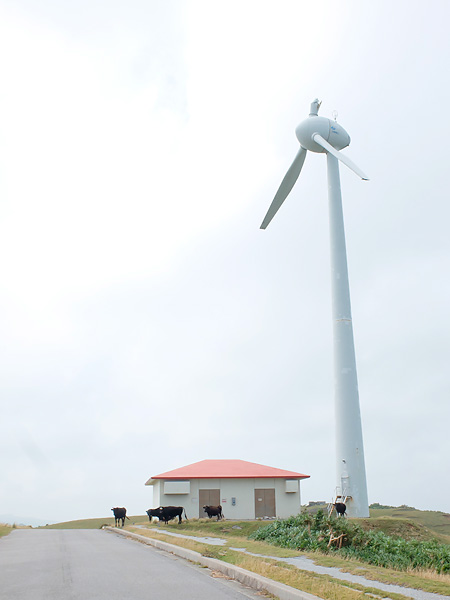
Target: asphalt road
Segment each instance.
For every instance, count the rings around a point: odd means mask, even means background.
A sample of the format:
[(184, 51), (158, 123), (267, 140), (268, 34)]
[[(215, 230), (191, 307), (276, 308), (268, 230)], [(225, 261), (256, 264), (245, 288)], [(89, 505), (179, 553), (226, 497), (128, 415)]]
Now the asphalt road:
[(261, 599), (261, 595), (237, 582), (220, 577), (214, 577), (212, 572), (175, 556), (117, 535), (98, 530), (79, 530), (19, 529), (0, 539), (0, 600), (178, 600), (236, 600)]

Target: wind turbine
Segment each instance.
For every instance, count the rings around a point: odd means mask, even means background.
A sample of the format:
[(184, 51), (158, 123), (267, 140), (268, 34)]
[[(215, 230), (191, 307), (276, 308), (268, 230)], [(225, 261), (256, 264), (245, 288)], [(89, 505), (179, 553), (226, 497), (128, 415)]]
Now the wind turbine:
[(350, 159), (339, 151), (348, 146), (350, 142), (349, 134), (337, 122), (317, 115), (321, 104), (317, 99), (312, 102), (309, 117), (296, 127), (296, 136), (300, 144), (300, 148), (292, 164), (286, 174), (261, 225), (261, 229), (265, 229), (273, 218), (292, 189), (300, 174), (308, 150), (313, 152), (326, 153), (327, 163), (332, 287), (332, 303), (334, 354), (334, 371), (336, 438), (336, 463), (337, 477), (336, 498), (346, 502), (348, 515), (352, 517), (369, 517), (369, 512), (361, 421), (351, 311), (344, 226), (339, 171), (339, 160), (364, 180), (369, 179)]

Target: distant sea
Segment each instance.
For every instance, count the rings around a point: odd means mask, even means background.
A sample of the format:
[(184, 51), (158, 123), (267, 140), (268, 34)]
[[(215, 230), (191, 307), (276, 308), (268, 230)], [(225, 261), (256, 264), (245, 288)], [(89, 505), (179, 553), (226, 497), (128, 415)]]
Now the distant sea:
[(0, 514), (0, 523), (12, 525), (14, 524), (19, 525), (31, 526), (33, 527), (44, 526), (47, 524), (52, 524), (56, 521), (49, 520), (45, 520), (32, 517), (27, 517), (8, 514)]

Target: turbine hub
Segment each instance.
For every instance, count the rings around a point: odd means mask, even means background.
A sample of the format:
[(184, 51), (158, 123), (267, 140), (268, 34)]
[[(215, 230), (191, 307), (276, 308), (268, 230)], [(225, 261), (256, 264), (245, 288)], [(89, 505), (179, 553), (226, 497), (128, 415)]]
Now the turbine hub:
[(336, 122), (325, 117), (320, 117), (316, 115), (310, 115), (310, 117), (298, 125), (296, 129), (296, 136), (302, 147), (309, 151), (323, 153), (327, 151), (313, 140), (313, 135), (317, 133), (321, 135), (326, 141), (338, 151), (346, 147), (350, 144), (350, 137), (343, 127)]

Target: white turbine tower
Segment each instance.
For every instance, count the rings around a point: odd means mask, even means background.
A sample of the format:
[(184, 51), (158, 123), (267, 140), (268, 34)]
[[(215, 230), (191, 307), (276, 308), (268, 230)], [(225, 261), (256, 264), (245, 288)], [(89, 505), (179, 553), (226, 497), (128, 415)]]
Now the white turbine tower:
[(348, 515), (352, 517), (369, 517), (369, 512), (359, 399), (349, 289), (344, 226), (338, 160), (343, 163), (363, 179), (368, 179), (364, 173), (346, 156), (338, 151), (350, 145), (350, 138), (344, 128), (332, 120), (317, 115), (321, 103), (316, 99), (311, 105), (309, 118), (303, 121), (296, 129), (296, 136), (300, 143), (300, 148), (291, 166), (287, 172), (261, 225), (261, 230), (266, 228), (292, 189), (301, 171), (308, 150), (327, 154), (327, 160), (332, 286), (332, 305), (334, 348), (334, 355), (337, 483), (336, 496), (346, 501)]

